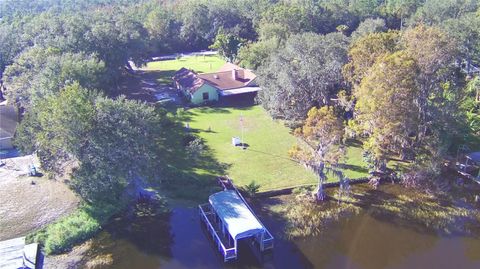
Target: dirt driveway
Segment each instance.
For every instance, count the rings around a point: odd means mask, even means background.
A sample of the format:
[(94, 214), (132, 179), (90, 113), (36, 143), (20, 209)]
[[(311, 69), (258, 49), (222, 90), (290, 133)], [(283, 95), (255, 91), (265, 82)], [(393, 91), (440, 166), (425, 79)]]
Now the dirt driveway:
[(50, 180), (45, 177), (32, 177), (28, 176), (28, 168), (31, 163), (37, 163), (36, 167), (38, 167), (38, 162), (33, 156), (24, 156), (6, 159), (6, 164), (0, 167), (0, 240), (4, 240), (24, 235), (49, 223), (64, 215), (68, 214), (77, 207), (79, 200), (71, 190), (64, 183), (54, 180)]

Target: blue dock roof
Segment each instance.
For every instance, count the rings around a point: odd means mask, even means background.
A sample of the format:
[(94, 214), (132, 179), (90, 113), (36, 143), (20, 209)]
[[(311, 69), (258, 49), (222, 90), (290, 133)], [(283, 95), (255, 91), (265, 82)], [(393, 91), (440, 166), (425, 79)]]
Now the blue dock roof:
[(209, 197), (209, 201), (219, 217), (223, 222), (233, 239), (238, 239), (251, 236), (265, 231), (264, 227), (255, 216), (240, 197), (235, 190), (228, 190), (220, 192), (214, 194)]

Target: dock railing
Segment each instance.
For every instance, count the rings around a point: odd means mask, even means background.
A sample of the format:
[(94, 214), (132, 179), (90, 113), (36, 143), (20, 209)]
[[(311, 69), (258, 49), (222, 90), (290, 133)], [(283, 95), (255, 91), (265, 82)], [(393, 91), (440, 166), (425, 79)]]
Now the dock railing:
[(228, 176), (224, 176), (229, 184), (234, 191), (236, 192), (247, 207), (252, 213), (257, 220), (264, 228), (265, 232), (265, 236), (262, 243), (263, 243), (263, 250), (272, 249), (274, 246), (274, 238), (272, 234), (268, 231), (265, 226), (256, 215), (250, 206), (237, 188), (232, 182), (232, 181)]
[(236, 251), (235, 247), (231, 248), (226, 248), (223, 244), (214, 227), (206, 215), (210, 215), (214, 214), (212, 211), (211, 205), (207, 203), (208, 204), (205, 204), (199, 205), (199, 208), (200, 216), (203, 221), (206, 225), (207, 229), (212, 237), (212, 238), (216, 244), (218, 249), (222, 254), (224, 258), (224, 261), (227, 261), (231, 259), (236, 259), (237, 255), (237, 251)]
[(265, 231), (265, 236), (263, 240), (263, 246), (264, 250), (272, 249), (274, 246), (274, 238), (266, 228)]

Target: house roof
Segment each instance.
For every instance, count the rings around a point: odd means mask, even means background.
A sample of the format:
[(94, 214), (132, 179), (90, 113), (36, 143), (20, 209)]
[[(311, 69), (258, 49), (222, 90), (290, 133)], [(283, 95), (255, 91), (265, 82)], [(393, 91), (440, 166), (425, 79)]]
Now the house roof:
[(266, 230), (263, 226), (253, 214), (240, 197), (234, 190), (228, 190), (220, 192), (214, 194), (209, 197), (209, 201), (212, 206), (219, 217), (225, 225), (231, 236), (235, 239), (251, 236), (260, 232), (264, 232)]
[(191, 70), (185, 68), (181, 68), (181, 69), (174, 73), (173, 80), (180, 84), (184, 88), (191, 93), (193, 93), (204, 84), (203, 80), (199, 78), (197, 74)]
[(251, 70), (242, 68), (234, 64), (228, 62), (224, 64), (217, 72), (222, 72), (234, 70), (241, 70), (243, 78), (246, 79), (250, 79), (248, 80), (253, 81), (256, 77), (256, 76)]
[[(249, 84), (253, 79), (245, 77), (245, 73), (244, 70), (232, 70), (230, 71), (218, 72), (214, 73), (210, 73), (198, 74), (198, 77), (202, 79), (209, 84), (219, 89), (220, 90), (224, 90), (238, 88), (243, 87)], [(235, 75), (232, 73), (235, 72)]]
[(256, 78), (252, 71), (240, 67), (230, 63), (227, 63), (222, 66), (218, 72), (198, 74), (186, 68), (182, 68), (175, 73), (173, 80), (175, 81), (185, 88), (191, 93), (193, 93), (205, 83), (207, 83), (221, 91), (246, 87)]
[(0, 139), (10, 138), (14, 136), (17, 124), (18, 123), (17, 118), (17, 114), (16, 110), (14, 106), (4, 105), (0, 105)]

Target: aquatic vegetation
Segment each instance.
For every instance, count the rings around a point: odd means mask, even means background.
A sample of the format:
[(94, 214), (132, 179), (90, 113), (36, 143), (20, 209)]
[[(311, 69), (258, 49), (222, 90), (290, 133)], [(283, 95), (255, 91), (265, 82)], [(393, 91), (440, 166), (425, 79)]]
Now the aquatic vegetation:
[(328, 224), (350, 216), (364, 212), (369, 214), (376, 218), (428, 232), (439, 232), (445, 234), (468, 234), (473, 232), (480, 222), (480, 212), (474, 207), (464, 202), (456, 202), (452, 199), (445, 198), (441, 199), (424, 192), (406, 188), (400, 185), (380, 186), (379, 190), (373, 190), (366, 185), (357, 185), (352, 188), (351, 195), (347, 196), (341, 195), (335, 190), (329, 191), (330, 202), (322, 204), (315, 203), (308, 188), (293, 190), (294, 195), (281, 205), (276, 205), (270, 209), (281, 214), (286, 220), (286, 234), (290, 237), (302, 237), (320, 234)]
[(373, 204), (369, 209), (373, 215), (385, 215), (422, 226), (425, 228), (448, 234), (455, 233), (468, 233), (468, 224), (478, 222), (480, 215), (477, 209), (459, 206), (452, 203), (437, 201), (439, 200), (430, 199), (425, 195), (411, 194), (411, 196), (401, 195), (395, 198), (386, 200), (380, 204)]
[(112, 254), (103, 254), (105, 255), (100, 255), (87, 262), (85, 266), (88, 269), (103, 268), (101, 267), (112, 265), (114, 260)]
[(287, 236), (292, 237), (299, 237), (312, 235), (316, 235), (323, 231), (329, 223), (336, 221), (342, 218), (347, 217), (353, 214), (359, 214), (360, 208), (350, 203), (318, 203), (312, 202), (312, 197), (306, 193), (303, 193), (296, 196), (294, 201), (290, 202), (286, 206), (282, 208), (282, 212), (287, 220)]

